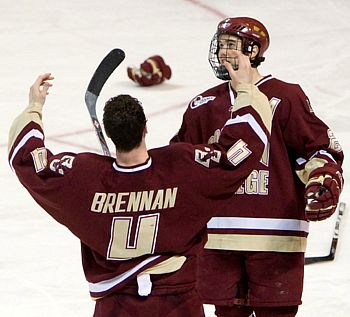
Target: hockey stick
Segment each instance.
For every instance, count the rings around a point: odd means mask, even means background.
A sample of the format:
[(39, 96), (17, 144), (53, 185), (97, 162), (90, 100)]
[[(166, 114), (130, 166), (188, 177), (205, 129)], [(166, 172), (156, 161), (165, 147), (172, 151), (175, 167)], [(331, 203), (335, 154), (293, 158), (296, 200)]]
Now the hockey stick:
[(91, 79), (85, 94), (85, 102), (89, 112), (91, 119), (104, 154), (110, 156), (110, 152), (102, 130), (101, 126), (97, 117), (96, 111), (96, 107), (97, 99), (105, 83), (113, 72), (121, 63), (125, 59), (125, 54), (123, 50), (116, 48), (111, 51), (106, 55), (97, 68)]
[(344, 202), (340, 202), (339, 205), (338, 210), (338, 214), (335, 225), (334, 232), (331, 245), (330, 251), (328, 255), (323, 256), (309, 257), (305, 258), (305, 265), (310, 264), (322, 262), (330, 261), (334, 260), (338, 241), (339, 237), (339, 231), (341, 220), (345, 210), (346, 205)]

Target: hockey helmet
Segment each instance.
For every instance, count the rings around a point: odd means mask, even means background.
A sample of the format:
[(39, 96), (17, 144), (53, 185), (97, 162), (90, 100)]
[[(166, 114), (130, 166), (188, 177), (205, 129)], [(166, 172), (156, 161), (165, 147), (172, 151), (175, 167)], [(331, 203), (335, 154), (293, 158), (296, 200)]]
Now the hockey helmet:
[(265, 59), (263, 55), (269, 46), (270, 41), (268, 32), (264, 25), (255, 19), (247, 17), (237, 17), (235, 18), (227, 18), (221, 21), (218, 25), (217, 30), (211, 42), (209, 53), (209, 61), (215, 74), (219, 79), (228, 80), (230, 79), (228, 72), (223, 65), (220, 64), (217, 54), (219, 49), (218, 44), (219, 37), (224, 34), (233, 35), (239, 37), (242, 41), (242, 53), (248, 54), (252, 52), (254, 44), (259, 47), (259, 52), (251, 62), (252, 66), (255, 67), (259, 66)]

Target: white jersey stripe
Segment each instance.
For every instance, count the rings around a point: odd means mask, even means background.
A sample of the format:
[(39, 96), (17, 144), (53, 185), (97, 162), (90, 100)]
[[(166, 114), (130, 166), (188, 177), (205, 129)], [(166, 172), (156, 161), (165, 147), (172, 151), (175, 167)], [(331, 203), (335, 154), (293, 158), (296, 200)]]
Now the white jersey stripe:
[(90, 292), (98, 293), (99, 292), (103, 292), (108, 290), (119, 284), (138, 271), (151, 262), (155, 260), (161, 256), (159, 255), (155, 256), (153, 256), (148, 258), (137, 265), (131, 269), (113, 278), (95, 283), (89, 283), (89, 288)]
[(38, 130), (36, 129), (32, 129), (26, 134), (24, 136), (21, 140), (16, 147), (15, 147), (9, 162), (12, 169), (13, 169), (13, 165), (12, 163), (15, 157), (18, 152), (25, 144), (29, 139), (33, 137), (38, 138), (42, 140), (44, 139), (44, 135)]
[(237, 115), (235, 118), (231, 119), (230, 119), (226, 122), (225, 126), (233, 124), (236, 124), (246, 122), (251, 126), (254, 131), (259, 137), (265, 145), (266, 146), (268, 142), (268, 139), (265, 133), (261, 127), (255, 119), (251, 114), (246, 114), (242, 116)]
[(267, 230), (295, 231), (304, 232), (309, 232), (309, 224), (307, 221), (292, 219), (263, 218), (232, 217), (214, 217), (208, 222), (207, 227), (210, 229), (244, 229)]

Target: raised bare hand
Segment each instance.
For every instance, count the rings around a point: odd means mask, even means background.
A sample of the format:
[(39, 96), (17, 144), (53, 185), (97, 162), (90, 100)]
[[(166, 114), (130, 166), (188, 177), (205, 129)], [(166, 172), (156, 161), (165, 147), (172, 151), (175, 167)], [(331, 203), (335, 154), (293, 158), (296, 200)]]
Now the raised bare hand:
[(29, 96), (29, 104), (38, 103), (42, 104), (43, 105), (45, 103), (46, 97), (49, 93), (48, 91), (52, 84), (47, 81), (52, 80), (55, 78), (50, 74), (52, 73), (44, 73), (46, 74), (39, 75), (35, 82), (33, 84), (30, 89)]

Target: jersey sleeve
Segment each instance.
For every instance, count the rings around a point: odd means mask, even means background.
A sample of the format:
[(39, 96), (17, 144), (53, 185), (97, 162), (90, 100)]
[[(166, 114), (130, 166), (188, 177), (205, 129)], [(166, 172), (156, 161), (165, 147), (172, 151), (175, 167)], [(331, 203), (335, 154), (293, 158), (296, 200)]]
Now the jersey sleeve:
[(263, 152), (269, 141), (272, 116), (271, 109), (267, 97), (261, 93), (255, 85), (240, 86), (241, 95), (245, 98), (237, 98), (235, 104), (235, 110), (232, 114), (232, 118), (227, 121), (221, 131), (218, 142), (207, 145), (197, 145), (194, 147), (196, 163), (205, 167), (212, 171), (198, 171), (207, 179), (201, 181), (205, 188), (209, 187), (205, 184), (214, 183), (220, 194), (226, 193), (230, 195), (237, 190), (244, 180), (258, 164), (262, 156)]
[(284, 131), (284, 138), (295, 160), (295, 169), (297, 174), (303, 183), (307, 182), (310, 174), (318, 168), (322, 168), (326, 165), (331, 165), (333, 169), (337, 169), (342, 175), (342, 164), (344, 156), (342, 148), (331, 129), (317, 116), (311, 106), (309, 99), (298, 85), (294, 85), (294, 94), (291, 94), (290, 101), (289, 116)]
[(44, 143), (45, 137), (41, 120), (42, 116), (42, 105), (38, 104), (32, 104), (27, 107), (14, 121), (10, 129), (8, 146), (9, 152), (8, 160), (11, 167), (22, 184), (36, 201), (40, 205), (50, 213), (60, 223), (64, 222), (64, 215), (60, 206), (64, 200), (62, 198), (62, 189), (67, 184), (72, 182), (70, 175), (74, 162), (75, 154), (71, 153), (60, 153), (54, 156), (50, 150), (46, 148)]

